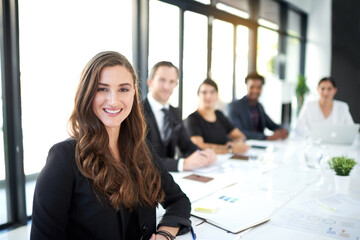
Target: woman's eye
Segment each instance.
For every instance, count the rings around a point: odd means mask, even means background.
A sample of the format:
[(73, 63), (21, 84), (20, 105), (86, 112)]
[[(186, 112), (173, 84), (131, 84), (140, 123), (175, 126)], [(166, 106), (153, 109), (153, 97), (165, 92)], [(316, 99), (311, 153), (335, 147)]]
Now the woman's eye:
[(123, 92), (128, 92), (130, 90), (127, 88), (122, 88), (118, 91)]
[(107, 89), (105, 88), (98, 88), (97, 91), (107, 91)]

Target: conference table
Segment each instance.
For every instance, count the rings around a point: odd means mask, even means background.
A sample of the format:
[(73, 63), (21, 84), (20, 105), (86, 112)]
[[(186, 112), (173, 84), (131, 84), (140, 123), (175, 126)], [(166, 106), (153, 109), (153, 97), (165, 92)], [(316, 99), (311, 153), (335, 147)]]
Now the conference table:
[[(348, 190), (336, 190), (334, 181), (335, 173), (329, 167), (327, 162), (331, 157), (345, 155), (360, 162), (360, 134), (353, 145), (320, 144), (315, 146), (311, 139), (307, 139), (290, 136), (287, 140), (273, 141), (262, 141), (248, 140), (248, 144), (253, 146), (245, 155), (235, 159), (232, 154), (217, 155), (217, 161), (213, 166), (193, 171), (171, 173), (174, 179), (188, 196), (192, 204), (192, 226), (197, 239), (287, 239), (360, 239), (360, 163), (355, 166), (350, 175), (350, 185)], [(180, 240), (195, 239), (190, 232), (175, 238)], [(319, 156), (315, 165), (307, 160), (306, 156)], [(160, 220), (163, 210), (158, 209), (158, 218)]]

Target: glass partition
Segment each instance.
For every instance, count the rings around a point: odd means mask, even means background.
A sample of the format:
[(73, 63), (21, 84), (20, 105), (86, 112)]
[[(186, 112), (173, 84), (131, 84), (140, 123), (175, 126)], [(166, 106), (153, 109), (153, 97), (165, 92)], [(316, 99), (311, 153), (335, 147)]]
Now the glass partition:
[(217, 83), (219, 88), (219, 92), (218, 109), (225, 110), (226, 105), (232, 101), (233, 78), (234, 66), (233, 64), (234, 60), (234, 25), (230, 23), (215, 19), (213, 22), (213, 36), (212, 53), (211, 76), (213, 80)]
[[(172, 62), (175, 66), (179, 67), (179, 8), (175, 6), (155, 0), (150, 0), (149, 5), (149, 51), (148, 64), (149, 72), (153, 65), (160, 61), (168, 61)], [(169, 103), (175, 107), (178, 107), (179, 89), (177, 86), (169, 100)]]
[[(8, 200), (7, 202), (8, 194), (7, 181), (6, 172), (6, 168), (4, 154), (4, 143), (3, 122), (3, 110), (2, 91), (0, 86), (0, 95), (1, 93), (0, 102), (0, 128), (1, 126), (0, 133), (0, 225), (3, 224), (7, 223), (9, 221), (8, 216)], [(2, 76), (2, 68), (1, 57), (0, 60), (0, 77), (1, 83), (3, 81)], [(0, 49), (0, 54), (2, 51), (2, 49)]]
[(247, 92), (245, 81), (245, 77), (246, 77), (248, 73), (249, 45), (249, 30), (248, 28), (244, 26), (239, 25), (236, 27), (237, 35), (236, 50), (235, 79), (236, 79), (235, 84), (235, 97), (236, 99), (241, 98), (248, 93)]
[(258, 28), (257, 61), (257, 72), (265, 77), (265, 84), (263, 87), (262, 93), (260, 97), (260, 100), (264, 106), (265, 110), (272, 120), (278, 123), (282, 122), (281, 121), (282, 92), (282, 81), (279, 80), (279, 76), (278, 72), (279, 66), (279, 61), (285, 61), (279, 53), (278, 46), (279, 48), (279, 37), (278, 32), (274, 31), (261, 27)]
[(288, 14), (288, 22), (287, 33), (293, 36), (300, 37), (301, 35), (301, 15), (295, 11), (289, 10)]
[[(208, 33), (207, 22), (208, 20), (206, 16), (192, 12), (186, 11), (184, 17), (184, 48), (183, 71), (183, 118), (185, 118), (197, 109), (198, 101), (197, 90), (202, 81), (207, 77), (207, 37)], [(194, 33), (196, 33), (196, 37), (194, 37)]]

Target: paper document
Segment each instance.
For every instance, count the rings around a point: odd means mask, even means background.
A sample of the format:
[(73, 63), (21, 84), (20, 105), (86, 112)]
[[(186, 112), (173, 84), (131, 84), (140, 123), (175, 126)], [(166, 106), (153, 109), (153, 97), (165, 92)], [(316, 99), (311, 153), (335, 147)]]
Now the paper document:
[(228, 160), (229, 160), (232, 155), (233, 154), (217, 154), (217, 159), (215, 163), (213, 165), (206, 167), (196, 169), (192, 170), (195, 172), (202, 173), (212, 172), (218, 170), (221, 166), (224, 163)]
[(329, 213), (337, 215), (344, 216), (360, 215), (360, 201), (352, 199), (352, 198), (343, 194), (334, 194), (336, 195), (331, 195), (319, 198), (315, 200), (312, 200), (301, 203), (302, 206), (307, 208), (308, 210), (315, 211), (321, 211), (325, 213)]
[(197, 175), (213, 178), (211, 181), (204, 182), (187, 179), (187, 177), (194, 174), (190, 172), (183, 172), (181, 173), (171, 173), (176, 183), (180, 186), (182, 190), (189, 198), (190, 202), (194, 202), (223, 188), (236, 182), (233, 178), (227, 176), (214, 174), (204, 174), (206, 173), (196, 174)]
[(271, 224), (280, 227), (288, 228), (296, 230), (303, 232), (307, 232), (315, 234), (332, 238), (339, 239), (358, 240), (360, 237), (360, 221), (359, 219), (343, 217), (332, 215), (323, 215), (316, 212), (305, 211), (301, 209), (289, 208), (284, 208), (279, 211), (272, 219)]
[[(275, 209), (275, 205), (272, 200), (263, 192), (254, 190), (252, 193), (240, 192), (236, 185), (228, 188), (223, 189), (196, 202), (192, 203), (192, 210), (191, 214), (206, 220), (209, 223), (233, 233), (237, 233), (265, 222), (269, 221), (271, 215)], [(197, 210), (201, 208), (201, 211)]]

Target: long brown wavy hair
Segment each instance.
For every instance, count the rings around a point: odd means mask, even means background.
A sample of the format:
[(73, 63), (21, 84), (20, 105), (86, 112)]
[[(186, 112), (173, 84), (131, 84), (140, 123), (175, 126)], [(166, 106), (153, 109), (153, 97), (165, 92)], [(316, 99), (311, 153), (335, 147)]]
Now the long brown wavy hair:
[(137, 82), (137, 75), (134, 69), (127, 59), (119, 53), (110, 51), (99, 53), (91, 59), (85, 67), (82, 73), (75, 97), (75, 105), (71, 116), (69, 120), (69, 129), (71, 136), (77, 140), (75, 154), (77, 167), (83, 175), (89, 179), (96, 193), (103, 195), (108, 199), (112, 207), (118, 210), (121, 204), (132, 211), (137, 205), (146, 206), (155, 206), (164, 199), (164, 193), (161, 187), (161, 177), (158, 170), (153, 163), (152, 156), (145, 141), (146, 126), (139, 103), (138, 91), (136, 87), (132, 109), (129, 115), (121, 124), (118, 142), (120, 157), (120, 161), (118, 161), (111, 155), (109, 147), (109, 139), (108, 134), (104, 125), (96, 116), (92, 109), (92, 103), (97, 90), (101, 70), (105, 67), (119, 65), (124, 67), (132, 74), (134, 86)]

